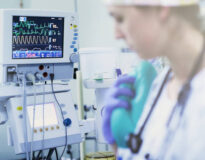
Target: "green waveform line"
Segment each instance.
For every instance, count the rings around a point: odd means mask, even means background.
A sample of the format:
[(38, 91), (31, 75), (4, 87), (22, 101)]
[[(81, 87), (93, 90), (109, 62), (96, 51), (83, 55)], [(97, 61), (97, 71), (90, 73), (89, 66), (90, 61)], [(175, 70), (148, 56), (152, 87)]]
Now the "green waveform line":
[(17, 36), (22, 35), (45, 35), (43, 36), (50, 35), (55, 35), (57, 34), (55, 30), (51, 30), (51, 26), (50, 28), (51, 23), (48, 23), (40, 24), (40, 26), (33, 21), (27, 21), (18, 23), (14, 26), (13, 27), (13, 35)]
[(14, 26), (13, 25), (13, 29), (20, 28), (24, 28), (31, 29), (31, 27), (34, 27), (34, 29), (39, 29), (50, 28), (51, 23), (47, 23), (46, 25), (46, 23), (42, 24), (40, 24), (40, 26), (33, 21), (27, 21), (18, 23)]
[(27, 30), (27, 31), (21, 28), (17, 31), (13, 31), (13, 36), (26, 35), (42, 35), (47, 36), (47, 35), (51, 36), (52, 35), (56, 35), (57, 34), (55, 30), (43, 29), (39, 30), (35, 30), (31, 29), (32, 30)]

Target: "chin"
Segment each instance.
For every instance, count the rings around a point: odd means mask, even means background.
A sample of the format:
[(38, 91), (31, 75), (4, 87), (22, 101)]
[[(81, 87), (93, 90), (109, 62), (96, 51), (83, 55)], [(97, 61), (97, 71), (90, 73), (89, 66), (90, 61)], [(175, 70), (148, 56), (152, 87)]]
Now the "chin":
[(154, 58), (156, 58), (151, 55), (153, 54), (150, 54), (142, 52), (137, 52), (138, 56), (141, 58), (145, 60), (149, 60)]

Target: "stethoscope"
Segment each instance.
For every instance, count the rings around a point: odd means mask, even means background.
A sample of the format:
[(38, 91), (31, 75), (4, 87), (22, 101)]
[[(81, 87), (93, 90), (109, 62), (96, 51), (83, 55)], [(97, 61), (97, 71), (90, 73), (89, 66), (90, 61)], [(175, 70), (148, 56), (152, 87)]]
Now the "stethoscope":
[[(169, 145), (169, 142), (173, 139), (174, 135), (174, 133), (176, 130), (183, 115), (184, 111), (185, 110), (187, 101), (190, 94), (191, 89), (190, 85), (193, 78), (199, 69), (202, 63), (203, 58), (205, 50), (205, 39), (204, 41), (203, 48), (195, 63), (190, 75), (185, 83), (182, 87), (178, 95), (176, 104), (174, 106), (172, 110), (168, 120), (166, 126), (168, 130), (167, 135), (163, 144), (163, 145), (165, 148), (163, 151), (163, 155), (160, 155), (160, 157), (164, 157), (164, 155), (165, 155)], [(165, 77), (160, 87), (156, 97), (153, 102), (149, 111), (142, 125), (139, 130), (137, 134), (132, 133), (128, 136), (127, 143), (127, 145), (131, 151), (131, 152), (136, 154), (139, 153), (141, 147), (143, 143), (142, 135), (147, 124), (151, 116), (160, 97), (165, 85), (167, 82), (169, 78), (170, 72), (171, 74), (171, 69), (169, 69), (165, 76)], [(175, 118), (176, 112), (180, 114), (178, 114), (179, 116), (178, 123), (176, 124), (174, 128), (175, 130), (169, 129), (172, 124), (173, 119)], [(147, 158), (145, 159), (149, 159), (149, 155), (145, 157)]]

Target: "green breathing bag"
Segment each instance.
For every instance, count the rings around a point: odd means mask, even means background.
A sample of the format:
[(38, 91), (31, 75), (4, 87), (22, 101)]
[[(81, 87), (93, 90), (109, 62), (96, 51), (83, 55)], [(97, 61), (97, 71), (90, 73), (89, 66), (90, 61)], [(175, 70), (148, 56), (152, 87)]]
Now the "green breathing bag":
[(127, 148), (126, 139), (129, 135), (130, 133), (134, 133), (134, 131), (142, 113), (151, 87), (152, 83), (155, 78), (157, 74), (157, 73), (154, 67), (150, 63), (146, 61), (142, 61), (139, 65), (137, 65), (133, 73), (129, 75), (136, 77), (134, 84), (135, 85), (123, 84), (119, 87), (128, 87), (134, 90), (135, 92), (135, 97), (131, 99), (132, 98), (124, 97), (120, 97), (121, 99), (125, 99), (131, 103), (131, 108), (127, 109), (119, 107), (112, 112), (111, 119), (111, 128), (112, 134), (116, 142), (117, 146), (123, 148)]

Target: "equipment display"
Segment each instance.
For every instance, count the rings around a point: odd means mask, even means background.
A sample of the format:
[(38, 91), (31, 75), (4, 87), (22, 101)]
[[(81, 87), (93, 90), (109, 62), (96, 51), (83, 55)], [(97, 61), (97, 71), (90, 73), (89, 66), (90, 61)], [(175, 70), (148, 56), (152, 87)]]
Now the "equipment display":
[[(27, 110), (30, 124), (30, 125), (33, 129), (33, 119), (35, 119), (34, 122), (34, 128), (38, 128), (40, 127), (47, 126), (58, 125), (57, 114), (54, 103), (49, 103), (45, 104), (41, 104), (34, 106), (28, 106)], [(35, 118), (34, 116), (35, 114)]]
[(20, 59), (41, 58), (62, 58), (63, 56), (63, 50), (64, 22), (64, 18), (62, 17), (43, 17), (21, 16), (13, 16), (12, 35), (12, 58), (15, 59)]
[[(10, 126), (8, 130), (10, 130), (10, 134), (9, 137), (13, 137), (13, 143), (14, 149), (16, 154), (26, 153), (26, 150), (30, 152), (30, 147), (26, 148), (25, 143), (26, 145), (26, 140), (24, 132), (26, 131), (25, 128), (27, 128), (27, 137), (28, 143), (27, 141), (28, 146), (32, 146), (32, 150), (35, 151), (54, 147), (63, 146), (66, 144), (80, 143), (82, 140), (77, 113), (74, 107), (74, 104), (71, 97), (71, 92), (64, 90), (64, 92), (56, 93), (56, 95), (62, 107), (63, 116), (67, 119), (69, 119), (71, 123), (67, 128), (67, 133), (65, 136), (65, 128), (60, 110), (58, 105), (54, 98), (53, 93), (45, 95), (45, 103), (41, 96), (43, 95), (37, 94), (36, 97), (36, 104), (34, 110), (34, 97), (32, 96), (27, 97), (27, 103), (26, 112), (27, 120), (25, 125), (24, 122), (24, 113), (23, 108), (22, 99), (19, 97), (10, 98), (7, 103), (7, 107), (8, 119)], [(38, 86), (36, 90), (40, 90), (42, 86)], [(67, 134), (68, 140), (66, 141), (65, 137)], [(48, 92), (49, 87), (45, 90)], [(34, 121), (34, 129), (33, 126), (33, 119)], [(27, 90), (31, 90), (32, 86), (30, 89), (28, 88)], [(43, 107), (44, 109), (44, 116), (43, 113)], [(44, 144), (41, 142), (44, 141)]]
[(12, 9), (0, 9), (0, 33), (1, 31), (0, 38), (0, 58), (0, 65), (11, 65), (13, 66), (17, 64), (42, 64), (60, 63), (62, 64), (76, 62), (78, 61), (79, 34), (78, 21), (78, 15), (75, 13), (56, 11), (34, 10), (22, 9), (24, 10)]

